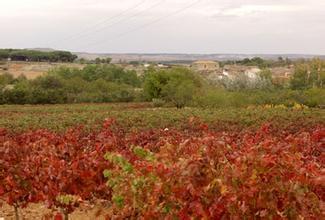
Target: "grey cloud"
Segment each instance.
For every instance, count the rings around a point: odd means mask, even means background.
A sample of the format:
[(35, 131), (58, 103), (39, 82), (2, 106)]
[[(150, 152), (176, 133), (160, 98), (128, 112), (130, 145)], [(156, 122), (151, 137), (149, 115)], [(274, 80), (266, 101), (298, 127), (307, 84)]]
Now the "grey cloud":
[[(0, 47), (53, 47), (78, 51), (113, 52), (202, 52), (214, 53), (223, 52), (253, 53), (257, 52), (270, 53), (278, 52), (287, 53), (320, 53), (325, 54), (325, 45), (321, 42), (325, 37), (325, 0), (203, 0), (196, 5), (174, 16), (167, 16), (196, 0), (166, 0), (158, 6), (148, 10), (153, 5), (160, 0), (147, 0), (140, 6), (111, 20), (110, 19), (133, 5), (141, 2), (141, 0), (53, 0), (49, 1), (39, 0), (19, 0), (1, 1), (0, 16), (1, 33), (0, 38)], [(90, 36), (82, 37), (77, 35), (88, 31)], [(126, 33), (133, 29), (136, 30), (119, 37), (122, 33)], [(91, 32), (95, 28), (100, 27), (100, 31)], [(163, 17), (159, 22), (149, 23)], [(69, 39), (70, 35), (76, 35), (77, 37)], [(99, 21), (106, 21), (101, 24), (96, 26)], [(86, 46), (94, 44), (90, 47)]]

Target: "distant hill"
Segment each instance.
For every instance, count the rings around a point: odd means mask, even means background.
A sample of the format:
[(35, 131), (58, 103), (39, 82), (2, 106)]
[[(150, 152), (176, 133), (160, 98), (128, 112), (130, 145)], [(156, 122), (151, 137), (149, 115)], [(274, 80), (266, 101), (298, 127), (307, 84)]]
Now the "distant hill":
[(103, 58), (110, 57), (114, 63), (124, 61), (124, 62), (135, 61), (160, 62), (178, 62), (176, 61), (190, 62), (198, 60), (216, 60), (220, 61), (231, 60), (241, 60), (247, 58), (260, 57), (264, 59), (268, 59), (275, 60), (279, 57), (288, 58), (293, 60), (302, 59), (310, 59), (316, 57), (323, 59), (325, 59), (325, 55), (316, 55), (294, 54), (140, 54), (130, 53), (120, 54), (110, 53), (104, 54), (82, 53), (74, 53), (80, 58), (90, 59), (94, 59), (98, 57)]
[[(269, 59), (273, 60), (278, 59), (278, 57), (288, 58), (293, 60), (302, 59), (310, 59), (316, 57), (323, 59), (325, 59), (325, 55), (309, 54), (188, 54), (160, 53), (100, 53), (74, 52), (71, 52), (81, 58), (92, 60), (98, 58), (104, 58), (111, 57), (113, 63), (122, 62), (136, 61), (157, 62), (190, 62), (198, 60), (216, 60), (220, 61), (231, 60), (241, 60), (247, 58), (260, 57), (264, 59)], [(30, 49), (49, 52), (55, 50), (51, 48), (32, 48)]]

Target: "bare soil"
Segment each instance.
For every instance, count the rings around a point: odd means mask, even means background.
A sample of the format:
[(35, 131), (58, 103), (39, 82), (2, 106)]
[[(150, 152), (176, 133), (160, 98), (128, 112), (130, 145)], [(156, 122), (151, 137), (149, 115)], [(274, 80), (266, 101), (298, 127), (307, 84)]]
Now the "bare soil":
[(81, 69), (86, 65), (70, 63), (56, 63), (36, 62), (6, 62), (4, 63), (0, 63), (0, 74), (8, 73), (14, 76), (15, 77), (17, 77), (21, 75), (25, 75), (28, 79), (33, 79), (37, 77), (42, 75), (47, 72), (51, 69), (59, 67), (69, 67)]
[[(104, 220), (107, 213), (103, 205), (99, 203), (98, 204), (92, 205), (88, 204), (84, 204), (74, 212), (69, 215), (69, 220)], [(44, 206), (46, 205), (40, 204), (30, 204), (27, 208), (19, 210), (20, 219), (27, 220), (43, 220), (54, 219), (54, 217), (57, 212), (49, 209)], [(15, 220), (15, 215), (14, 208), (9, 206), (5, 204), (1, 204), (4, 205), (0, 207), (0, 219), (4, 217), (4, 220)]]

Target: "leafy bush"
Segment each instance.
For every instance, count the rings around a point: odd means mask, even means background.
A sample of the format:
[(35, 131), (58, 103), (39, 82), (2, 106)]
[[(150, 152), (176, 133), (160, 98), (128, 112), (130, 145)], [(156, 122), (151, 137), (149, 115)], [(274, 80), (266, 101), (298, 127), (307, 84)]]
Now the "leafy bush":
[(316, 107), (321, 105), (325, 105), (325, 89), (317, 88), (314, 88), (304, 91), (304, 94), (306, 98), (303, 104), (304, 104), (310, 107)]
[(196, 92), (197, 93), (202, 85), (200, 78), (193, 73), (189, 70), (184, 68), (174, 68), (169, 70), (158, 70), (152, 69), (147, 72), (145, 76), (144, 85), (144, 92), (148, 100), (161, 99), (167, 102), (171, 103), (178, 108), (181, 108), (191, 103)]
[(292, 89), (297, 89), (297, 90), (301, 89), (312, 88), (323, 88), (325, 83), (325, 61), (323, 60), (318, 59), (314, 59), (306, 63), (300, 63), (296, 65), (294, 74), (291, 80), (290, 84)]
[(63, 212), (67, 218), (82, 203), (100, 200), (110, 205), (102, 207), (107, 214), (106, 218), (129, 219), (300, 219), (316, 219), (322, 215), (322, 203), (324, 195), (323, 183), (324, 178), (322, 150), (325, 130), (323, 124), (303, 127), (299, 123), (287, 127), (285, 123), (278, 129), (267, 123), (256, 129), (233, 130), (217, 132), (195, 118), (188, 118), (187, 130), (173, 128), (126, 132), (112, 119), (106, 119), (100, 129), (87, 132), (80, 127), (57, 133), (46, 130), (29, 130), (23, 133), (14, 133), (0, 128), (1, 163), (0, 182), (0, 199), (17, 209), (26, 207), (32, 203), (43, 203), (54, 210)]
[[(32, 80), (27, 80), (26, 78), (22, 77), (15, 79), (9, 74), (0, 75), (1, 103), (4, 104), (45, 104), (68, 103), (93, 102), (97, 103), (110, 102), (129, 102), (138, 99), (142, 96), (142, 90), (136, 90), (142, 83), (134, 71), (127, 71), (119, 67), (112, 65), (90, 65), (81, 70), (63, 67), (51, 70), (45, 75)], [(6, 87), (10, 86), (10, 90), (6, 91), (2, 89)]]
[(11, 75), (6, 73), (4, 74), (0, 74), (0, 88), (2, 88), (7, 85), (10, 84), (12, 84), (14, 81), (14, 77)]
[(315, 217), (321, 214), (321, 202), (322, 190), (318, 190), (320, 179), (321, 170), (318, 164), (321, 160), (320, 156), (314, 157), (312, 152), (320, 150), (318, 143), (323, 130), (317, 130), (311, 133), (297, 133), (294, 137), (290, 135), (280, 138), (271, 133), (270, 125), (264, 125), (257, 131), (253, 133), (245, 132), (239, 135), (211, 133), (201, 125), (202, 136), (196, 134), (195, 138), (191, 137), (179, 139), (182, 134), (172, 131), (166, 131), (158, 136), (164, 136), (165, 144), (158, 143), (159, 147), (155, 144), (147, 144), (143, 147), (132, 147), (119, 152), (111, 152), (104, 155), (110, 165), (108, 169), (104, 171), (104, 176), (108, 179), (107, 184), (112, 191), (112, 212), (123, 218), (129, 217), (138, 218), (142, 217), (150, 219), (157, 218), (204, 219), (265, 218), (280, 218), (295, 219), (301, 217)]
[(296, 103), (302, 104), (311, 107), (316, 107), (324, 104), (325, 99), (324, 94), (325, 93), (324, 89), (317, 89), (317, 88), (305, 90), (300, 91), (287, 89), (267, 90), (251, 90), (233, 91), (229, 91), (222, 89), (207, 88), (204, 93), (195, 97), (193, 103), (194, 106), (207, 107), (240, 107), (252, 105), (278, 105), (282, 104), (286, 106), (291, 107)]
[(25, 104), (27, 101), (29, 97), (29, 92), (23, 89), (17, 88), (19, 89), (14, 89), (6, 90), (2, 92), (2, 99), (1, 104)]
[(315, 60), (307, 63), (297, 66), (296, 73), (290, 84), (294, 89), (276, 87), (272, 83), (272, 79), (269, 69), (264, 69), (255, 77), (251, 78), (244, 74), (237, 78), (224, 80), (224, 88), (210, 86), (197, 75), (186, 68), (157, 69), (149, 68), (143, 77), (139, 77), (136, 73), (111, 64), (88, 65), (83, 69), (69, 68), (63, 67), (51, 70), (45, 75), (29, 81), (23, 76), (16, 78), (8, 74), (0, 74), (0, 104), (52, 104), (56, 103), (105, 102), (119, 102), (148, 101), (153, 102), (157, 106), (161, 106), (165, 103), (180, 108), (187, 106), (212, 107), (240, 107), (254, 105), (279, 105), (292, 106), (296, 103), (314, 107), (324, 104), (323, 71), (323, 61)]

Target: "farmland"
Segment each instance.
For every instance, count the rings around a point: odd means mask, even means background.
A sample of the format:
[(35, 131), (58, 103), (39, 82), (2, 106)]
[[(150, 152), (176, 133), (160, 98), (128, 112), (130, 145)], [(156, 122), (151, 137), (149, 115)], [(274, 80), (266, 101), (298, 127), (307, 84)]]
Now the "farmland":
[(0, 74), (8, 73), (15, 77), (15, 78), (20, 76), (22, 75), (26, 76), (26, 78), (30, 79), (34, 79), (45, 74), (48, 71), (55, 68), (62, 67), (67, 67), (81, 69), (86, 65), (70, 63), (49, 63), (43, 62), (45, 63), (35, 62), (0, 62)]
[[(0, 75), (0, 193), (0, 218), (11, 219), (154, 219), (279, 219), (315, 219), (324, 214), (324, 150), (325, 124), (323, 76), (324, 61), (318, 59), (296, 64), (293, 74), (288, 82), (280, 84), (272, 80), (271, 72), (266, 69), (256, 74), (254, 80), (243, 74), (238, 77), (221, 79), (215, 84), (194, 70), (180, 66), (168, 67), (151, 66), (144, 70), (142, 75), (121, 65), (109, 64), (110, 59), (97, 59), (86, 67), (76, 63), (21, 62), (13, 61), (1, 69), (13, 72)], [(39, 53), (22, 51), (24, 56), (11, 54), (12, 58), (20, 59), (30, 55), (30, 61), (40, 59)], [(260, 67), (270, 62), (276, 65), (284, 61), (267, 61), (257, 58), (240, 62), (257, 63)], [(26, 77), (19, 77), (21, 71), (25, 71)], [(49, 54), (44, 59), (57, 59)]]
[(4, 105), (0, 107), (0, 127), (13, 131), (24, 131), (30, 129), (49, 129), (47, 130), (62, 132), (69, 128), (83, 125), (89, 129), (97, 128), (101, 126), (101, 122), (106, 118), (115, 118), (119, 124), (128, 130), (143, 130), (153, 128), (165, 128), (172, 127), (181, 128), (188, 119), (192, 117), (199, 118), (203, 122), (219, 130), (238, 128), (256, 128), (267, 122), (273, 122), (273, 124), (280, 128), (296, 123), (300, 125), (321, 123), (325, 121), (324, 110), (314, 108), (300, 109), (288, 108), (280, 106), (271, 107), (269, 106), (262, 106), (242, 108), (200, 108), (188, 107), (184, 109), (168, 108), (156, 108), (150, 103), (121, 103), (119, 104), (83, 104), (61, 105)]
[(325, 63), (324, 24), (325, 0), (299, 1), (223, 1), (185, 0), (181, 1), (153, 0), (70, 1), (12, 0), (1, 3), (0, 12), (1, 29), (0, 52), (0, 220), (211, 220), (325, 220)]
[(252, 106), (245, 108), (201, 108), (187, 107), (183, 109), (169, 108), (156, 108), (150, 103), (131, 103), (124, 104), (23, 105), (5, 105), (0, 107), (0, 152), (2, 156), (0, 170), (0, 195), (3, 205), (0, 209), (0, 217), (15, 219), (15, 209), (19, 216), (29, 219), (51, 218), (62, 219), (64, 215), (73, 219), (87, 219), (94, 218), (107, 219), (144, 218), (173, 219), (210, 219), (251, 218), (296, 219), (300, 218), (315, 219), (324, 215), (324, 162), (325, 111), (298, 105), (290, 108), (282, 106)]

